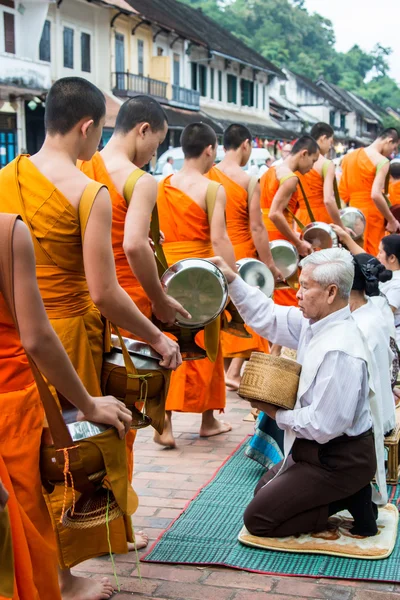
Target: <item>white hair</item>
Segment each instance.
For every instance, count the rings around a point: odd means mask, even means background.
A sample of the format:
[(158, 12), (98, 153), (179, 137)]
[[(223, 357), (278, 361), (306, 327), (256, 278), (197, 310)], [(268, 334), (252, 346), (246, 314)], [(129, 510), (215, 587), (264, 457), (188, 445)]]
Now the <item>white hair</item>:
[(324, 288), (328, 287), (329, 285), (334, 284), (338, 287), (339, 296), (344, 299), (348, 299), (352, 288), (354, 277), (354, 265), (353, 258), (350, 252), (343, 248), (331, 248), (314, 252), (303, 259), (300, 263), (301, 268), (308, 266), (313, 268), (312, 275), (312, 279)]

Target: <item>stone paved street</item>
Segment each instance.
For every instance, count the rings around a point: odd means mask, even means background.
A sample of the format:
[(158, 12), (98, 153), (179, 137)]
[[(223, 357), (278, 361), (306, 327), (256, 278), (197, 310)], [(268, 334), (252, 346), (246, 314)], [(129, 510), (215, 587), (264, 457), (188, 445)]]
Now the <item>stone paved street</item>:
[[(134, 486), (140, 498), (140, 506), (134, 517), (135, 530), (143, 529), (149, 534), (151, 544), (179, 513), (200, 487), (209, 480), (224, 460), (253, 428), (252, 423), (242, 421), (250, 406), (230, 392), (225, 418), (234, 426), (232, 432), (211, 439), (200, 439), (197, 434), (201, 418), (197, 415), (174, 414), (174, 429), (179, 447), (174, 450), (166, 450), (158, 447), (153, 443), (150, 429), (139, 431), (135, 447), (135, 471)], [(158, 600), (292, 600), (318, 599), (337, 600), (400, 600), (400, 585), (391, 584), (259, 575), (236, 570), (220, 568), (202, 568), (141, 563), (140, 567), (142, 582), (138, 578), (134, 553), (116, 557), (116, 568), (122, 591), (115, 595), (116, 600), (134, 600), (151, 598)], [(83, 562), (74, 572), (97, 578), (106, 575), (112, 576), (112, 566), (109, 557)]]

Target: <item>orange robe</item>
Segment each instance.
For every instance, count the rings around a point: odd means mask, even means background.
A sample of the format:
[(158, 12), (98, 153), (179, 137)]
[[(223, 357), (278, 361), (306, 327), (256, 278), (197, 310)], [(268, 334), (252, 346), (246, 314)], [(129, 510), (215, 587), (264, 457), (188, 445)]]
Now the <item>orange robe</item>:
[(383, 216), (376, 206), (371, 197), (372, 186), (377, 172), (377, 168), (371, 161), (364, 149), (360, 148), (346, 155), (342, 162), (342, 175), (340, 180), (339, 189), (340, 196), (343, 201), (362, 211), (366, 219), (366, 226), (364, 234), (364, 248), (366, 252), (375, 256), (377, 255), (380, 241), (385, 236), (385, 224)]
[[(13, 600), (61, 600), (57, 571), (56, 542), (50, 518), (42, 492), (39, 464), (41, 438), (43, 427), (44, 410), (26, 357), (10, 314), (3, 297), (0, 292), (0, 477), (9, 494), (8, 509), (10, 521), (14, 556), (14, 571), (15, 575)], [(0, 563), (0, 578), (2, 578), (2, 567)]]
[[(100, 313), (90, 298), (84, 270), (80, 223), (76, 210), (56, 187), (40, 173), (27, 156), (20, 156), (0, 171), (0, 212), (21, 214), (33, 234), (35, 248), (38, 283), (47, 314), (81, 380), (91, 395), (99, 396), (103, 348), (103, 324)], [(71, 530), (59, 525), (63, 502), (64, 486), (57, 486), (51, 495), (46, 494), (46, 499), (57, 537), (60, 568), (66, 569), (83, 561), (109, 552), (106, 527), (98, 527), (92, 530)], [(110, 523), (111, 545), (115, 554), (128, 552), (127, 540), (132, 541), (131, 519), (120, 518)], [(72, 502), (72, 496), (69, 492), (68, 507)]]
[(400, 180), (391, 180), (390, 184), (389, 185), (389, 199), (392, 205), (399, 204), (400, 204)]
[[(233, 246), (236, 260), (247, 258), (257, 258), (258, 256), (251, 234), (248, 207), (248, 195), (247, 190), (242, 187), (216, 167), (214, 167), (208, 172), (207, 177), (211, 180), (221, 183), (224, 187), (227, 199), (226, 206), (226, 218), (227, 232)], [(240, 338), (225, 332), (221, 332), (221, 340), (222, 352), (224, 357), (236, 357), (249, 358), (253, 351), (258, 351), (269, 353), (269, 342), (247, 328), (252, 335), (251, 339)]]
[[(296, 175), (302, 183), (304, 190), (316, 222), (317, 221), (327, 223), (333, 222), (326, 208), (324, 201), (324, 179), (320, 173), (313, 168), (305, 175), (296, 172)], [(303, 225), (307, 225), (311, 222), (301, 190), (299, 188), (297, 194), (298, 198), (299, 208), (296, 216)]]
[[(157, 201), (160, 220), (160, 227), (166, 237), (163, 247), (167, 261), (169, 265), (186, 258), (208, 258), (214, 255), (210, 237), (210, 230), (206, 212), (188, 196), (183, 192), (170, 184), (170, 176), (160, 182)], [(192, 361), (185, 361), (172, 375), (166, 406), (167, 410), (197, 413), (201, 413), (212, 409), (221, 411), (225, 408), (226, 398), (223, 356), (219, 346), (217, 359), (213, 364), (208, 358)], [(204, 349), (204, 334), (200, 331), (196, 340)]]
[[(128, 207), (124, 198), (117, 190), (107, 170), (100, 153), (96, 152), (91, 161), (83, 162), (78, 165), (83, 172), (90, 178), (107, 186), (112, 200), (112, 241), (117, 277), (120, 285), (129, 295), (141, 312), (150, 319), (152, 315), (152, 310), (151, 303), (144, 290), (133, 273), (126, 256), (123, 248), (125, 223)], [(134, 458), (133, 455), (133, 445), (136, 437), (137, 431), (132, 428), (126, 436), (127, 455), (128, 463), (128, 472), (133, 475)], [(134, 337), (129, 331), (121, 330), (122, 334), (132, 338)]]
[[(274, 198), (281, 184), (276, 175), (276, 168), (271, 166), (262, 177), (260, 181), (261, 189), (261, 208), (263, 215), (263, 220), (269, 236), (270, 241), (285, 239), (284, 235), (279, 231), (275, 225), (269, 218), (269, 212)], [(288, 306), (297, 306), (296, 290), (290, 289), (277, 289), (274, 293), (274, 302), (281, 305)], [(292, 196), (289, 202), (288, 208), (295, 214), (298, 208), (298, 194), (297, 190)], [(294, 218), (285, 210), (285, 217), (290, 227), (293, 228)]]

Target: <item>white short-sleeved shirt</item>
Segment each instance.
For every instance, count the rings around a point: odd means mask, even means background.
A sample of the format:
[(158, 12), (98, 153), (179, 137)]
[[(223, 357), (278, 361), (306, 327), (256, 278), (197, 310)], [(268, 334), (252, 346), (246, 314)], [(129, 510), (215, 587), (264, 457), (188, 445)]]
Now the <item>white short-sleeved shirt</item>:
[(395, 325), (396, 329), (396, 342), (399, 347), (400, 341), (400, 270), (393, 272), (393, 276), (391, 280), (387, 282), (383, 283), (379, 285), (380, 290), (386, 297), (389, 303), (389, 305), (395, 309), (394, 316)]

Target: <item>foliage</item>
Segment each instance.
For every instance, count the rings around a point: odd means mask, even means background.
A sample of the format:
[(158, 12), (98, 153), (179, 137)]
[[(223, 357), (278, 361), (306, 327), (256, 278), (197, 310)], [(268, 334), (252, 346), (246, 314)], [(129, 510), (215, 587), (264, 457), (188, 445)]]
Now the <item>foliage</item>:
[(273, 62), (278, 66), (287, 68), (315, 80), (321, 75), (327, 80), (349, 90), (357, 93), (369, 100), (384, 107), (390, 106), (400, 110), (400, 89), (395, 80), (389, 77), (388, 59), (392, 50), (379, 44), (370, 52), (366, 52), (355, 44), (346, 54), (335, 51), (335, 36), (332, 22), (316, 13), (311, 14), (305, 9), (305, 0), (180, 0), (194, 7), (198, 8), (234, 34), (245, 43)]

